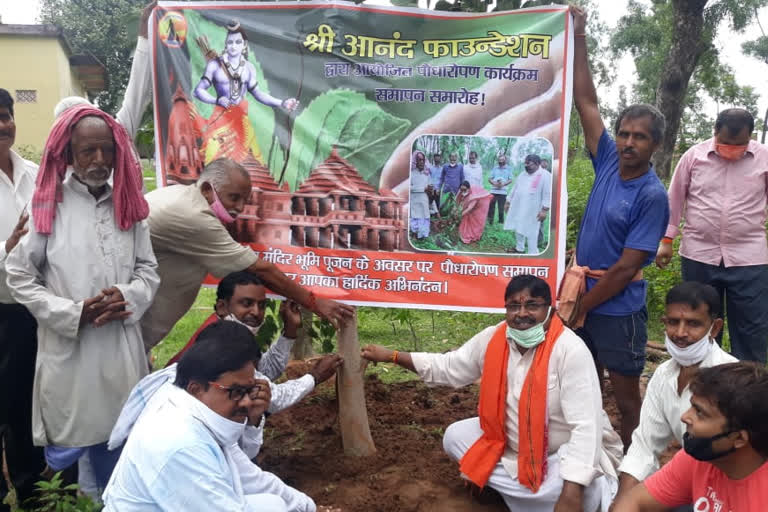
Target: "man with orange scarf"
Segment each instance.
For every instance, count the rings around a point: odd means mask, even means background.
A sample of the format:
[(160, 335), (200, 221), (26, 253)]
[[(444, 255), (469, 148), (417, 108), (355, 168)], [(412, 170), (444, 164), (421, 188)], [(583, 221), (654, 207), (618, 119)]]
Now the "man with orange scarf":
[(90, 105), (77, 105), (65, 110), (55, 123), (46, 142), (30, 207), (29, 232), (8, 255), (6, 262), (7, 281), (13, 298), (32, 313), (38, 322), (38, 346), (33, 390), (32, 433), (36, 445), (45, 447), (45, 458), (51, 470), (64, 470), (87, 453), (98, 486), (105, 487), (119, 454), (105, 448), (110, 432), (131, 389), (149, 371), (138, 321), (151, 303), (160, 282), (145, 220), (150, 210), (141, 192), (142, 182), (131, 142), (124, 128), (102, 111)]
[(405, 353), (370, 344), (362, 350), (362, 357), (375, 362), (393, 362), (416, 373), (428, 384), (462, 387), (481, 379), (478, 416), (456, 422), (446, 429), (443, 445), (448, 455), (457, 460), (463, 477), (479, 487), (487, 485), (499, 492), (510, 510), (532, 512), (594, 512), (608, 507), (616, 487), (616, 464), (622, 453), (622, 445), (602, 409), (601, 392), (591, 355), (583, 343), (554, 313), (550, 288), (543, 279), (523, 274), (510, 280), (504, 294), (506, 321), (481, 331), (457, 350), (445, 354)]

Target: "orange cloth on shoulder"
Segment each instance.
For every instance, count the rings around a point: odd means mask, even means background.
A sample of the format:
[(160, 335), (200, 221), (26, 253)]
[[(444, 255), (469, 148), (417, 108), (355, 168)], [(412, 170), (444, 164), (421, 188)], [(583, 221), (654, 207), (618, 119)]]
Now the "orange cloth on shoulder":
[[(497, 328), (486, 350), (481, 383), (478, 409), (483, 435), (473, 444), (460, 461), (460, 471), (479, 487), (484, 486), (505, 450), (506, 438), (504, 429), (507, 389), (507, 373), (510, 345), (506, 338), (506, 322), (502, 322)], [(524, 382), (519, 402), (518, 420), (519, 426), (518, 481), (536, 493), (546, 475), (546, 467), (548, 447), (547, 422), (547, 397), (548, 367), (551, 354), (557, 340), (565, 328), (558, 315), (553, 314), (543, 342), (535, 348), (534, 359)]]

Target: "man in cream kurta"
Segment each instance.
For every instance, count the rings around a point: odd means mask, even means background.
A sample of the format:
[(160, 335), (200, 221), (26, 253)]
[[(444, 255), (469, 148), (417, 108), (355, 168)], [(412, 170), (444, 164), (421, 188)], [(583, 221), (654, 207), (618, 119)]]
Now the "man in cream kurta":
[(195, 185), (174, 185), (155, 190), (146, 195), (146, 199), (150, 206), (149, 224), (153, 249), (157, 258), (162, 283), (154, 302), (142, 322), (142, 333), (147, 351), (160, 342), (192, 305), (207, 273), (219, 278), (236, 271), (247, 271), (258, 275), (272, 291), (291, 299), (322, 317), (336, 323), (353, 314), (352, 307), (321, 297), (302, 287), (271, 263), (259, 258), (253, 250), (236, 242), (227, 230), (224, 224), (232, 224), (244, 208), (252, 192), (252, 183), (247, 170), (232, 160), (219, 159), (207, 164)]
[[(7, 259), (8, 284), (15, 299), (30, 310), (39, 323), (38, 338), (39, 345), (34, 386), (33, 431), (35, 444), (68, 447), (84, 447), (106, 442), (124, 402), (133, 387), (149, 371), (138, 322), (151, 303), (159, 282), (146, 221), (139, 222), (126, 232), (116, 227), (111, 186), (98, 200), (92, 196), (85, 185), (76, 180), (70, 170), (62, 185), (62, 202), (58, 204), (53, 232), (47, 236), (36, 233), (32, 218), (29, 223), (30, 230)], [(96, 296), (103, 290), (113, 286), (119, 288), (128, 304), (126, 309), (133, 314), (121, 321), (112, 321), (100, 327), (80, 324), (83, 299)]]
[(147, 195), (151, 213), (148, 220), (151, 230), (151, 240), (158, 263), (158, 271), (162, 278), (162, 285), (152, 306), (142, 321), (143, 335), (147, 350), (159, 342), (194, 303), (202, 282), (208, 273), (221, 278), (233, 272), (244, 270), (257, 262), (259, 256), (250, 248), (236, 242), (213, 212), (197, 185), (174, 185), (153, 191)]

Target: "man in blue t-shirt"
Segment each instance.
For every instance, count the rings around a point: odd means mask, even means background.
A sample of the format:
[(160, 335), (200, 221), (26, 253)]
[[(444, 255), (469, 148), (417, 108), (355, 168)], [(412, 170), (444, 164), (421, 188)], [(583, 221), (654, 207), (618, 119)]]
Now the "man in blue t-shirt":
[(580, 117), (595, 172), (595, 180), (583, 217), (576, 246), (576, 262), (602, 274), (599, 278), (587, 278), (587, 292), (581, 301), (581, 311), (587, 313), (584, 326), (578, 332), (593, 353), (601, 381), (603, 368), (607, 368), (622, 421), (621, 436), (626, 450), (631, 442), (631, 434), (638, 424), (641, 405), (639, 378), (644, 368), (647, 337), (646, 283), (642, 278), (642, 268), (652, 263), (668, 222), (669, 212), (666, 190), (656, 174), (650, 161), (662, 138), (665, 123), (663, 115), (651, 105), (632, 105), (623, 110), (614, 126), (615, 142), (609, 135), (600, 116), (596, 91), (589, 69), (585, 39), (586, 13), (572, 6), (574, 18), (574, 101)]

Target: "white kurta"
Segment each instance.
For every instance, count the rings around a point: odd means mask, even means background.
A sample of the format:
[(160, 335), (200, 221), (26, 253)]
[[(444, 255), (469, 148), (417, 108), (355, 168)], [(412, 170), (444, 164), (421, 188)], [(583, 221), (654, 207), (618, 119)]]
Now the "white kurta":
[(4, 266), (7, 255), (5, 249), (5, 242), (11, 235), (24, 209), (30, 201), (34, 192), (36, 178), (38, 170), (37, 164), (22, 158), (11, 149), (10, 156), (13, 167), (13, 178), (12, 182), (4, 172), (0, 171), (0, 303), (15, 303), (7, 287)]
[(128, 83), (125, 90), (122, 105), (115, 118), (126, 130), (133, 141), (141, 124), (143, 115), (151, 99), (152, 87), (152, 78), (149, 54), (149, 44), (147, 38), (139, 37), (137, 42)]
[[(150, 412), (152, 408), (147, 406), (156, 395), (161, 394), (163, 389), (173, 385), (176, 378), (177, 362), (145, 377), (134, 387), (123, 408), (110, 436), (108, 447), (112, 450), (119, 448), (129, 436), (134, 426), (141, 416)], [(271, 399), (268, 411), (272, 413), (276, 413), (294, 405), (312, 392), (315, 386), (315, 381), (311, 374), (304, 375), (300, 378), (286, 381), (280, 384), (276, 384), (270, 379), (259, 371), (255, 371), (253, 376), (257, 379), (264, 379), (269, 382), (271, 393)], [(264, 420), (260, 425), (249, 425), (244, 428), (239, 444), (248, 457), (252, 459), (257, 456), (263, 443)]]
[[(536, 217), (543, 208), (550, 208), (551, 202), (551, 174), (540, 168), (532, 174), (523, 172), (517, 177), (513, 186), (507, 196), (507, 200), (510, 204), (504, 223), (504, 230), (513, 230), (524, 235), (530, 239), (537, 238), (541, 222)], [(530, 247), (528, 252), (532, 252)]]
[[(116, 223), (110, 187), (97, 201), (85, 186), (73, 178), (70, 170), (62, 185), (63, 202), (59, 202), (51, 236), (42, 236), (35, 231), (33, 218), (29, 220), (29, 232), (7, 258), (8, 285), (14, 298), (29, 309), (38, 321), (38, 350), (33, 392), (33, 434), (35, 444), (69, 447), (82, 447), (106, 442), (124, 402), (133, 387), (149, 371), (138, 322), (151, 303), (159, 281), (146, 222), (140, 222), (127, 231), (120, 230)], [(83, 301), (112, 286), (120, 288), (132, 315), (123, 321), (114, 321), (97, 328), (91, 325), (79, 327)]]
[(105, 512), (173, 512), (180, 511), (265, 512), (272, 509), (265, 502), (266, 495), (278, 498), (283, 504), (283, 509), (292, 512), (316, 512), (314, 501), (304, 494), (286, 485), (272, 473), (265, 472), (252, 463), (235, 442), (242, 436), (243, 426), (220, 416), (183, 390), (173, 385), (168, 385), (153, 397), (129, 438), (104, 494)]
[[(603, 411), (601, 393), (592, 357), (584, 342), (570, 329), (565, 328), (552, 351), (548, 368), (548, 387), (547, 394), (549, 455), (555, 454), (565, 445), (567, 453), (560, 462), (559, 472), (562, 479), (587, 486), (600, 474), (616, 475), (612, 461), (621, 456), (621, 443)], [(425, 383), (459, 387), (471, 384), (481, 377), (487, 347), (497, 327), (493, 326), (480, 332), (458, 349), (444, 354), (413, 353), (412, 357), (415, 368)], [(514, 347), (510, 347), (507, 372), (508, 388), (505, 419), (506, 449), (500, 461), (510, 477), (517, 479), (518, 427), (518, 404), (524, 381), (531, 366), (536, 349), (529, 350), (523, 355)]]
[(410, 178), (410, 217), (417, 219), (426, 219), (430, 218), (429, 205), (429, 200), (426, 193), (426, 188), (431, 184), (431, 180), (429, 174), (416, 170), (412, 170)]
[(464, 176), (467, 181), (472, 185), (476, 185), (484, 188), (483, 179), (483, 170), (481, 165), (477, 163), (473, 164), (464, 164)]
[[(673, 439), (681, 442), (686, 428), (681, 419), (682, 414), (691, 407), (690, 399), (692, 395), (690, 386), (686, 386), (682, 393), (678, 394), (678, 378), (681, 367), (672, 359), (665, 362), (656, 369), (648, 384), (640, 415), (640, 421), (632, 436), (632, 443), (618, 470), (628, 474), (642, 481), (659, 469), (659, 457)], [(736, 358), (725, 352), (713, 342), (712, 350), (699, 367), (705, 368), (727, 363), (736, 362)]]

